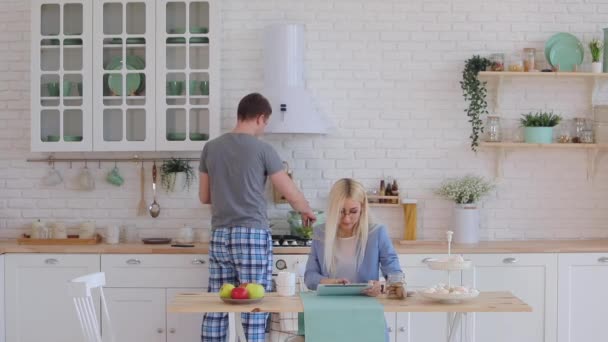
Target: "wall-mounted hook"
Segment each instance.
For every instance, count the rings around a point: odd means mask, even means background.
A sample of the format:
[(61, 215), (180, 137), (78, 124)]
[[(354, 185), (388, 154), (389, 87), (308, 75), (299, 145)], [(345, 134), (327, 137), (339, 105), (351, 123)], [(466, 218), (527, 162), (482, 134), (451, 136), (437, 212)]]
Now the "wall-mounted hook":
[(69, 168), (72, 169), (72, 161), (69, 161)]
[(98, 160), (98, 169), (101, 169), (101, 160)]

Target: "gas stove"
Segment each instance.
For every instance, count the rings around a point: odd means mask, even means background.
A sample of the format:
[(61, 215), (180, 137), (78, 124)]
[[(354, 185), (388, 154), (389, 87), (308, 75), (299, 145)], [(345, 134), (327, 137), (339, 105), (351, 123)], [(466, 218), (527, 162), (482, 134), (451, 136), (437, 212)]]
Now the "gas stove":
[(272, 235), (273, 246), (280, 247), (307, 247), (311, 246), (312, 240), (303, 238), (293, 235)]

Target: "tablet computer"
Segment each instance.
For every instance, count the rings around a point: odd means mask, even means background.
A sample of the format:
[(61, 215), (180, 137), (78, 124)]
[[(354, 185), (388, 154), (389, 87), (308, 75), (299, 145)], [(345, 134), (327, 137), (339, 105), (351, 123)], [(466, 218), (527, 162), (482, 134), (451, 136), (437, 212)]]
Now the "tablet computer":
[(362, 295), (362, 291), (366, 289), (371, 288), (371, 285), (364, 283), (354, 283), (352, 284), (319, 284), (317, 288), (317, 295), (322, 296), (340, 296), (351, 295), (349, 296), (358, 295)]

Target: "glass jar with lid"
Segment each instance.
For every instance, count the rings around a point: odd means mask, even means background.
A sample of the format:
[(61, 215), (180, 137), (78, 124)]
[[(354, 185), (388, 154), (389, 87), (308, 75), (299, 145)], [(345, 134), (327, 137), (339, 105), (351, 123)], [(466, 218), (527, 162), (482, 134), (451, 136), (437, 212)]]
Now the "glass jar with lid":
[(495, 53), (490, 55), (490, 60), (491, 62), (490, 67), (490, 71), (504, 71), (504, 54), (502, 53)]
[(498, 142), (502, 141), (500, 117), (498, 116), (492, 115), (487, 117), (485, 129), (486, 135), (486, 142)]
[(571, 142), (576, 143), (581, 143), (582, 135), (583, 137), (583, 132), (587, 129), (586, 120), (585, 118), (574, 118), (574, 128), (575, 126), (574, 135)]
[(517, 52), (515, 52), (510, 55), (509, 65), (509, 69), (507, 69), (511, 72), (521, 72), (525, 69), (523, 69), (523, 65), (521, 53)]
[(523, 53), (524, 51), (523, 59), (523, 63), (524, 71), (526, 72), (530, 72), (535, 70), (535, 56), (536, 52), (535, 48), (524, 48)]
[(388, 276), (386, 286), (387, 297), (391, 299), (405, 299), (407, 296), (406, 284), (405, 279), (405, 274), (401, 272), (396, 273), (390, 273)]

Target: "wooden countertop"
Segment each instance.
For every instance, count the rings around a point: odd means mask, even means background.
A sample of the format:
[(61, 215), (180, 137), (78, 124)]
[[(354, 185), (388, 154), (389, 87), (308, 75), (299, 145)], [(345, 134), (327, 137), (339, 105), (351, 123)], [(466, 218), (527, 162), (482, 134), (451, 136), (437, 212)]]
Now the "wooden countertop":
[[(61, 253), (78, 254), (82, 253), (95, 254), (208, 254), (209, 247), (208, 243), (196, 243), (194, 247), (172, 247), (168, 245), (146, 245), (141, 243), (112, 245), (104, 244), (77, 246), (79, 245), (66, 245), (62, 246), (54, 245), (45, 246), (35, 245), (19, 245), (16, 240), (0, 240), (0, 254), (7, 253)], [(489, 253), (608, 253), (608, 239), (599, 239), (597, 240), (525, 240), (503, 241), (487, 241), (472, 245), (462, 245), (454, 244), (451, 252), (460, 254)], [(443, 254), (447, 252), (447, 243), (435, 241), (393, 241), (397, 254)], [(306, 247), (273, 247), (274, 254), (308, 254), (310, 249)]]
[[(405, 300), (398, 300), (383, 298), (377, 298), (384, 307), (384, 312), (531, 312), (532, 308), (509, 292), (481, 292), (477, 298), (456, 304), (446, 304), (430, 301), (416, 295)], [(184, 293), (177, 295), (168, 307), (168, 312), (191, 313), (214, 312), (303, 312), (303, 306), (299, 296), (287, 297), (281, 297), (274, 293), (268, 293), (260, 303), (238, 305), (228, 304), (221, 301), (217, 293)]]

